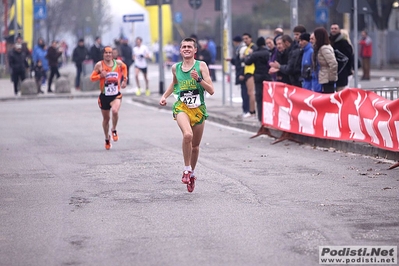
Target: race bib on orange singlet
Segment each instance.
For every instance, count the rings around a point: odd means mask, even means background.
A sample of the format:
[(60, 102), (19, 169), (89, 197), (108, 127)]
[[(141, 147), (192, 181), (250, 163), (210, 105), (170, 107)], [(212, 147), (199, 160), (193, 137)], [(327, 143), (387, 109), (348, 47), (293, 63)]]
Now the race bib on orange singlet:
[(188, 108), (196, 108), (200, 106), (201, 104), (199, 92), (198, 88), (194, 90), (189, 90), (181, 91), (180, 94), (180, 100), (184, 103), (185, 103)]
[(118, 94), (118, 81), (119, 76), (117, 72), (110, 72), (106, 74), (104, 88), (104, 94), (107, 96), (113, 96)]

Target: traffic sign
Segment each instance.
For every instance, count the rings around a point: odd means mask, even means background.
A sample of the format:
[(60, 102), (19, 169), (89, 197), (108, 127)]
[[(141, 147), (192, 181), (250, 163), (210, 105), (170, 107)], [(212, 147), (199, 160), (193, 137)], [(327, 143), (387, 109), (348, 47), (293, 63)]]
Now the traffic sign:
[(189, 5), (195, 10), (199, 8), (202, 4), (202, 0), (189, 0)]
[(327, 8), (317, 8), (315, 11), (315, 20), (316, 24), (327, 24), (329, 20), (329, 9)]
[[(146, 0), (145, 3), (146, 6), (159, 5), (159, 0)], [(172, 4), (172, 0), (160, 0), (162, 1), (162, 5), (165, 4)]]
[(47, 9), (45, 4), (38, 4), (34, 5), (34, 19), (37, 20), (46, 19), (47, 17)]
[(139, 22), (144, 21), (144, 14), (130, 14), (126, 15), (123, 15), (123, 22)]
[(175, 12), (174, 17), (174, 19), (175, 23), (180, 24), (182, 21), (182, 13), (180, 12)]

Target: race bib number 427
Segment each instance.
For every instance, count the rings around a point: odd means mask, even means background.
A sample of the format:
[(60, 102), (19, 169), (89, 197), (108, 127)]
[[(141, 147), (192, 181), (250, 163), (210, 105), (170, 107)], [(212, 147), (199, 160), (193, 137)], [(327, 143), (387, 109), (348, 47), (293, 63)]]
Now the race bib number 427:
[(191, 90), (181, 91), (180, 94), (180, 100), (184, 103), (185, 103), (188, 108), (195, 108), (200, 106), (201, 104), (199, 92), (199, 90), (195, 89), (196, 90)]

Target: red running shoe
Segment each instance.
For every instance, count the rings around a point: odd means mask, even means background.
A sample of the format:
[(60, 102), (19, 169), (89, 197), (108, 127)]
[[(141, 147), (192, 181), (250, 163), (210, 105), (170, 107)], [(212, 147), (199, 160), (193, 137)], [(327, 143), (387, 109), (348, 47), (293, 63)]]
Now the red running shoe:
[(117, 142), (118, 140), (118, 135), (116, 130), (113, 130), (112, 133), (112, 137), (114, 142)]
[(191, 171), (187, 171), (187, 170), (183, 172), (182, 181), (182, 183), (187, 184), (189, 184), (190, 181)]
[(105, 140), (105, 148), (106, 150), (110, 150), (112, 146), (110, 142), (110, 135), (109, 138)]
[(190, 181), (187, 185), (187, 189), (189, 193), (190, 191), (190, 193), (194, 191), (195, 186), (195, 182), (196, 178), (195, 176), (191, 176), (190, 179)]

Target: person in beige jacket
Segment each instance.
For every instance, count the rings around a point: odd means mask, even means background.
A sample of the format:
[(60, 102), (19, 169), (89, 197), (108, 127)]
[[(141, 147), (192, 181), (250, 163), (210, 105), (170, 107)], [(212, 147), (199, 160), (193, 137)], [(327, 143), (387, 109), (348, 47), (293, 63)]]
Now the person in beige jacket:
[(318, 81), (322, 88), (322, 93), (335, 93), (335, 83), (338, 79), (337, 69), (338, 71), (338, 65), (333, 48), (330, 44), (328, 32), (324, 27), (319, 27), (314, 30), (315, 43), (314, 47), (313, 62), (317, 72), (318, 69)]

